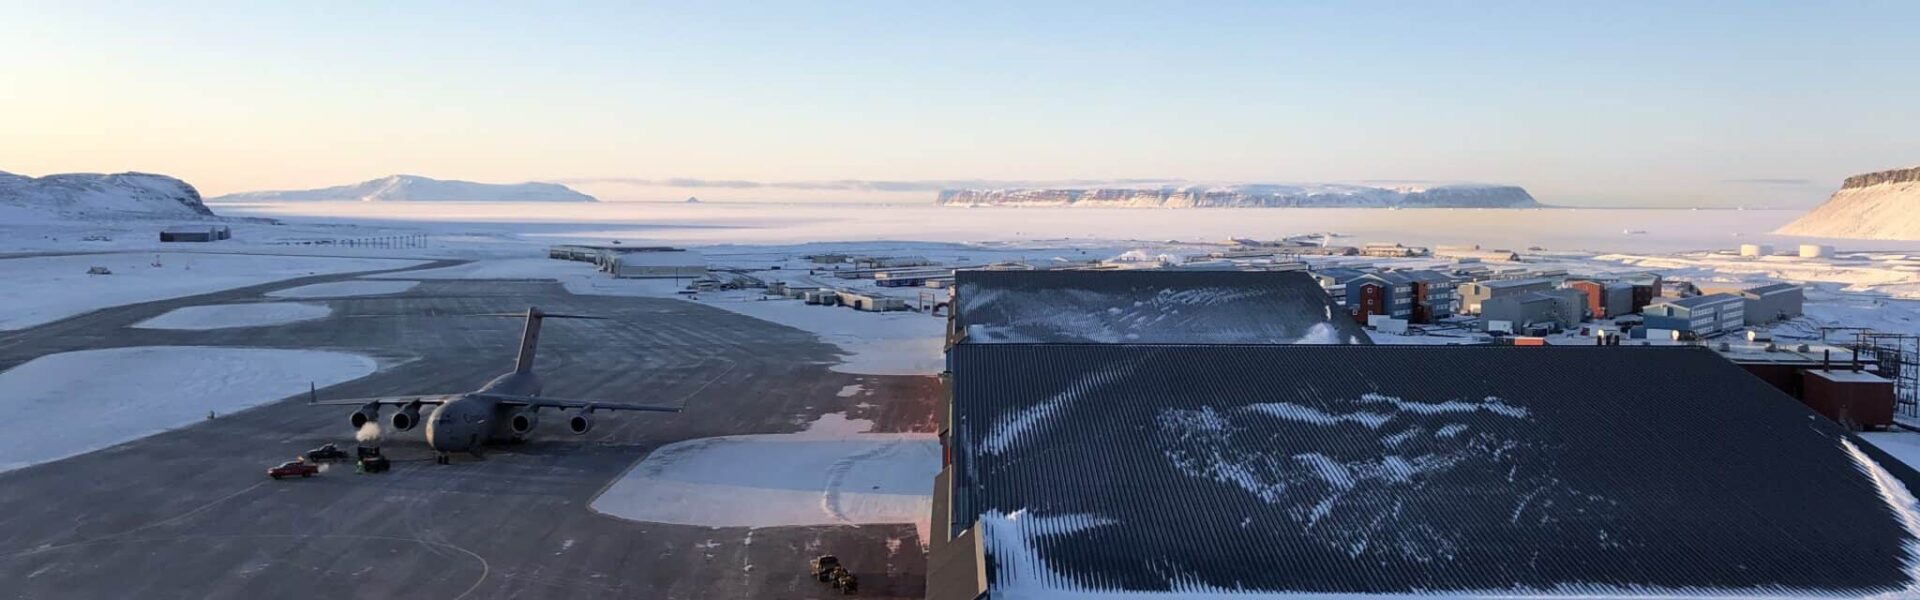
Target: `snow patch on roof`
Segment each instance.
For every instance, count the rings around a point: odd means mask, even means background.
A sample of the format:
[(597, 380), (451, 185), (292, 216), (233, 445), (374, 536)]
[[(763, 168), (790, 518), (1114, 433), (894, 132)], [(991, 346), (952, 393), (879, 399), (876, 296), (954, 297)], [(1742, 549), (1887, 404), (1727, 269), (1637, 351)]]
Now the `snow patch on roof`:
[[(1358, 398), (1314, 407), (1285, 402), (1251, 404), (1231, 409), (1165, 409), (1158, 416), (1156, 442), (1172, 466), (1187, 476), (1233, 485), (1270, 504), (1288, 506), (1287, 515), (1307, 536), (1356, 558), (1370, 553), (1423, 562), (1449, 559), (1468, 536), (1444, 523), (1428, 522), (1392, 498), (1407, 498), (1407, 489), (1469, 463), (1516, 474), (1514, 485), (1522, 491), (1514, 509), (1516, 524), (1524, 517), (1549, 522), (1554, 501), (1570, 492), (1548, 472), (1519, 477), (1512, 454), (1529, 452), (1525, 444), (1490, 429), (1473, 434), (1468, 423), (1447, 423), (1443, 420), (1485, 415), (1522, 424), (1530, 418), (1527, 410), (1491, 396), (1480, 401), (1418, 402), (1380, 394), (1365, 394)], [(1348, 443), (1309, 450), (1282, 450), (1244, 442), (1244, 437), (1274, 430), (1258, 420), (1271, 418), (1308, 426), (1353, 428), (1354, 433), (1337, 436)]]
[(1920, 502), (1906, 486), (1877, 462), (1863, 452), (1849, 440), (1842, 438), (1840, 442), (1847, 455), (1854, 461), (1856, 466), (1870, 481), (1896, 519), (1909, 534), (1905, 547), (1908, 572), (1912, 580), (1908, 588), (1908, 592), (1920, 592)]
[(982, 443), (982, 449), (986, 454), (997, 455), (1004, 453), (1021, 440), (1038, 429), (1045, 427), (1062, 414), (1084, 395), (1094, 392), (1128, 376), (1137, 363), (1122, 362), (1088, 374), (1080, 378), (1065, 390), (1002, 419), (994, 424)]

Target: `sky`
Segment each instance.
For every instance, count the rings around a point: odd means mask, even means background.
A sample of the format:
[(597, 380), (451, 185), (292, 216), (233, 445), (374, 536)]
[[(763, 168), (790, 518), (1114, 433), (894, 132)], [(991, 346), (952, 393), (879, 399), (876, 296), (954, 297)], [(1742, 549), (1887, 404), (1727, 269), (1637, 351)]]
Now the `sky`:
[[(738, 199), (861, 199), (858, 192), (774, 186), (633, 185), (622, 180), (703, 182), (1179, 180), (1197, 182), (1466, 181), (1523, 185), (1545, 203), (1592, 206), (1806, 206), (1818, 203), (1849, 174), (1920, 165), (1920, 3), (1688, 2), (1628, 3), (1514, 2), (826, 2), (520, 3), (446, 2), (0, 2), (0, 170), (28, 175), (135, 170), (181, 176), (210, 196), (238, 191), (324, 187), (400, 173), (494, 182), (567, 180), (609, 199), (680, 199), (691, 189)], [(932, 192), (891, 191), (877, 197), (932, 199)]]

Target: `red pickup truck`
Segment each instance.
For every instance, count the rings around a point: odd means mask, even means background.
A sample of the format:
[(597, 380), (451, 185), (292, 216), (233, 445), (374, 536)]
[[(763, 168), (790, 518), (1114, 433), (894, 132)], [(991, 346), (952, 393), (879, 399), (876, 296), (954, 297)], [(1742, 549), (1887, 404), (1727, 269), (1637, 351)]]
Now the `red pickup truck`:
[(267, 474), (273, 479), (277, 479), (294, 476), (309, 477), (319, 472), (319, 467), (314, 464), (300, 460), (287, 462), (267, 470)]

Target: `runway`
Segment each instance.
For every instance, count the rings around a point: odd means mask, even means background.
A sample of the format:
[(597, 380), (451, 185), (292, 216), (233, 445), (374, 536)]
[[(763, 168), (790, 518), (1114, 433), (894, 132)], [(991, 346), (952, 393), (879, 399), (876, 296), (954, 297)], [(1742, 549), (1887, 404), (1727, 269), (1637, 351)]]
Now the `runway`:
[[(195, 331), (129, 329), (131, 324), (186, 305), (273, 301), (264, 292), (356, 276), (314, 277), (96, 312), (0, 336), (0, 370), (55, 352), (123, 346), (181, 345), (337, 349), (378, 357), (382, 371), (320, 392), (323, 398), (465, 391), (510, 368), (522, 321), (461, 315), (541, 309), (610, 317), (603, 321), (550, 321), (543, 333), (538, 366), (552, 396), (685, 405), (681, 413), (603, 413), (587, 436), (570, 435), (558, 413), (547, 414), (531, 442), (491, 449), (482, 460), (458, 455), (451, 466), (434, 465), (418, 431), (390, 436), (383, 445), (396, 464), (389, 474), (359, 475), (346, 463), (310, 480), (268, 481), (263, 469), (328, 441), (352, 446), (347, 407), (309, 407), (296, 397), (84, 455), (0, 474), (0, 596), (24, 598), (261, 598), (416, 597), (439, 598), (840, 598), (805, 575), (806, 559), (823, 551), (838, 554), (862, 579), (861, 597), (922, 598), (925, 564), (912, 525), (746, 528), (711, 528), (629, 522), (591, 512), (586, 505), (602, 488), (655, 447), (696, 437), (797, 431), (821, 414), (838, 412), (878, 421), (877, 431), (929, 430), (938, 381), (930, 377), (853, 376), (828, 371), (838, 350), (807, 333), (682, 300), (571, 295), (551, 281), (428, 281), (400, 295), (322, 300), (335, 309), (329, 318), (272, 327)], [(858, 379), (874, 395), (842, 398), (835, 393)]]

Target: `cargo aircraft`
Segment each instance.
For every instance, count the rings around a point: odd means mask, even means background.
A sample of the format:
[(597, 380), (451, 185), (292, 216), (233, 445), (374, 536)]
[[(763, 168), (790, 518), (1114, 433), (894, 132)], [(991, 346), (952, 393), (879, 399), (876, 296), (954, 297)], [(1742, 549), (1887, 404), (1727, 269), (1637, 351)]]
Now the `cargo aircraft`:
[[(514, 369), (492, 379), (475, 391), (451, 394), (318, 400), (316, 390), (310, 390), (309, 403), (315, 405), (360, 405), (349, 419), (356, 432), (368, 424), (379, 422), (381, 407), (398, 407), (386, 424), (396, 431), (409, 431), (424, 422), (426, 442), (437, 453), (436, 462), (447, 465), (450, 453), (467, 451), (477, 455), (484, 444), (512, 442), (524, 439), (537, 426), (540, 409), (575, 410), (568, 418), (568, 428), (574, 435), (590, 432), (596, 411), (635, 411), (678, 412), (680, 407), (542, 397), (543, 380), (532, 370), (542, 323), (545, 318), (599, 319), (591, 316), (545, 313), (532, 306), (524, 313), (525, 327)], [(516, 313), (477, 316), (523, 316)]]

